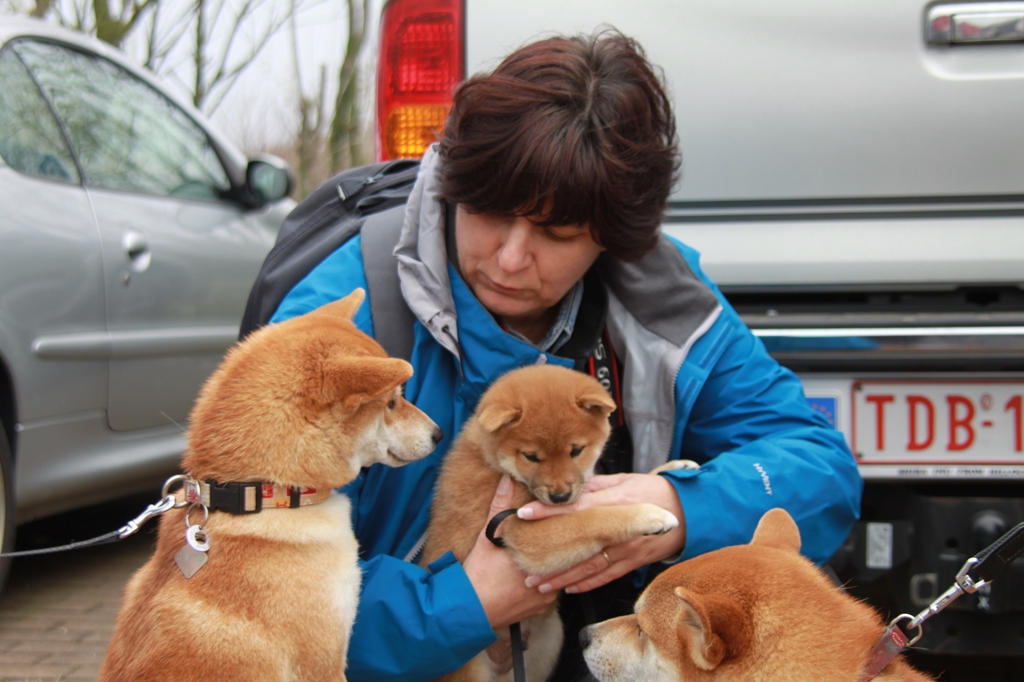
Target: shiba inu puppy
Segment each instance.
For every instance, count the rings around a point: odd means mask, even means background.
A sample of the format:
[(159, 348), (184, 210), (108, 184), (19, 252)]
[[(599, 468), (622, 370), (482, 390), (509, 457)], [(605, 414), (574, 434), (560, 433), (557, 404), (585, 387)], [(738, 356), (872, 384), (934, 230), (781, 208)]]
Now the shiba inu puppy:
[[(186, 507), (173, 509), (162, 516), (155, 555), (130, 579), (100, 679), (106, 681), (191, 680), (343, 681), (347, 647), (359, 595), (358, 547), (351, 528), (349, 498), (330, 491), (354, 479), (362, 467), (378, 462), (397, 467), (428, 455), (441, 438), (440, 428), (401, 395), (401, 386), (413, 373), (405, 360), (388, 358), (382, 348), (350, 321), (365, 296), (361, 290), (303, 316), (260, 330), (232, 349), (204, 386), (192, 412), (188, 448), (182, 461), (195, 491), (202, 482), (214, 482), (213, 487), (258, 482), (240, 489), (263, 495), (257, 513), (231, 513)], [(200, 525), (208, 549), (199, 565), (175, 561), (181, 552), (189, 553), (185, 527)], [(274, 501), (275, 491), (283, 491), (284, 500)]]
[[(590, 376), (561, 367), (544, 365), (516, 369), (497, 380), (481, 399), (473, 416), (468, 420), (444, 462), (433, 503), (422, 563), (429, 564), (450, 549), (461, 562), (468, 556), (481, 530), (487, 525), (491, 499), (502, 475), (508, 473), (514, 482), (514, 507), (538, 499), (550, 505), (575, 502), (591, 474), (610, 432), (608, 417), (616, 405), (601, 384)], [(679, 524), (675, 516), (653, 504), (597, 507), (535, 521), (523, 521), (511, 515), (502, 525), (502, 538), (520, 568), (532, 575), (550, 575), (568, 568), (600, 552), (604, 547), (639, 536), (667, 532)], [(525, 657), (527, 677), (532, 682), (546, 680), (556, 664), (564, 635), (555, 603), (544, 615), (522, 622), (523, 635), (531, 638)], [(459, 670), (443, 679), (480, 682), (511, 678), (500, 674), (486, 653), (481, 653)]]
[[(762, 517), (750, 544), (719, 549), (683, 562), (661, 573), (636, 601), (635, 614), (588, 626), (579, 634), (587, 665), (599, 682), (640, 682), (653, 679), (710, 682), (858, 682), (864, 680), (870, 652), (885, 628), (879, 614), (834, 586), (822, 572), (799, 553), (801, 542), (798, 528), (787, 512), (773, 508)], [(930, 680), (897, 657), (874, 679), (880, 682), (923, 682)]]

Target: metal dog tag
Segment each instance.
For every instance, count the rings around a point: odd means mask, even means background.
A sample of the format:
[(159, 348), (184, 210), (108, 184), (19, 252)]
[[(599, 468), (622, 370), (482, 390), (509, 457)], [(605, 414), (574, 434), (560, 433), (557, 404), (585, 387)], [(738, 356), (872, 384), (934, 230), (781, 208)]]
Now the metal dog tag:
[(185, 578), (189, 579), (195, 575), (208, 561), (208, 554), (202, 551), (199, 551), (187, 544), (175, 555), (175, 561)]

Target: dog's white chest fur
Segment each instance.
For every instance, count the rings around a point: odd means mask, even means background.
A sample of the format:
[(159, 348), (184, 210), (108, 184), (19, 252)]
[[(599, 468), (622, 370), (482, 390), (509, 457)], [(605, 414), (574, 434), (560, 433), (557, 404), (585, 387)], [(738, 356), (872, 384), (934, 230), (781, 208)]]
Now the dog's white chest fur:
[(338, 516), (337, 539), (342, 560), (338, 565), (332, 588), (334, 605), (344, 632), (350, 633), (355, 618), (361, 584), (361, 572), (358, 565), (358, 545), (351, 524), (351, 502), (347, 496), (338, 494), (323, 504), (333, 506), (329, 509), (324, 509)]
[[(316, 595), (304, 595), (312, 603), (331, 610), (333, 616), (331, 620), (341, 625), (337, 630), (343, 639), (339, 642), (343, 656), (347, 647), (347, 638), (355, 619), (361, 584), (361, 572), (358, 565), (358, 544), (351, 525), (351, 503), (347, 495), (335, 494), (321, 504), (289, 510), (281, 510), (274, 513), (273, 524), (265, 527), (265, 532), (272, 537), (289, 540), (297, 546), (297, 555), (290, 558), (302, 562), (296, 569), (316, 577)], [(301, 595), (292, 595), (299, 600)]]

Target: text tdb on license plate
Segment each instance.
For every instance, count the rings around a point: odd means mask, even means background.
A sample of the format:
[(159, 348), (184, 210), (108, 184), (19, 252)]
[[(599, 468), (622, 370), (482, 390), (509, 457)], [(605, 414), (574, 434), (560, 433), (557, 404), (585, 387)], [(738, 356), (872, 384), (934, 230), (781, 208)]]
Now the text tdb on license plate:
[(852, 385), (852, 448), (860, 464), (1019, 464), (1024, 462), (1024, 444), (1022, 440), (1022, 412), (1024, 408), (1024, 381), (859, 381)]

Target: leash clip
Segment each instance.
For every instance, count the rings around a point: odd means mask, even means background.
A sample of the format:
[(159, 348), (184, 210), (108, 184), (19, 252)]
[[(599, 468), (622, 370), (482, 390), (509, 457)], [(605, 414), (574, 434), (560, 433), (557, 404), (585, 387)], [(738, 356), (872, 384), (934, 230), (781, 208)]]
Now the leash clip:
[(145, 510), (117, 531), (118, 539), (123, 539), (137, 532), (144, 523), (153, 517), (165, 513), (176, 506), (176, 501), (173, 495), (167, 495), (159, 502), (154, 504), (150, 504)]
[[(952, 586), (944, 592), (923, 611), (913, 616), (908, 627), (913, 628), (920, 628), (922, 624), (964, 594), (973, 594), (992, 582), (991, 578), (977, 581), (970, 574), (973, 569), (985, 560), (972, 555), (957, 572)], [(1024, 535), (1022, 524), (997, 541), (995, 545), (1013, 538), (1012, 534)], [(979, 557), (988, 551), (986, 548), (985, 552), (979, 552)], [(922, 638), (919, 636), (914, 642)]]
[[(170, 477), (164, 484), (162, 490), (162, 499), (157, 503), (149, 505), (143, 512), (123, 526), (117, 531), (118, 539), (123, 539), (137, 532), (143, 524), (155, 516), (161, 515), (173, 508), (180, 508), (192, 503), (198, 502), (200, 491), (199, 482), (186, 475), (179, 474)], [(184, 492), (184, 499), (179, 502), (169, 490), (178, 483), (182, 483)]]
[(989, 584), (991, 580), (982, 579), (976, 583), (974, 579), (969, 573), (972, 569), (980, 563), (979, 559), (974, 556), (967, 560), (958, 573), (955, 578), (955, 582), (965, 593), (974, 593), (980, 588)]
[[(965, 593), (974, 593), (981, 587), (988, 585), (988, 581), (975, 582), (968, 573), (978, 562), (977, 558), (971, 557), (962, 567), (955, 578), (955, 583), (937, 598), (926, 608), (915, 616), (911, 617), (908, 627), (912, 628), (921, 626), (925, 621), (940, 612)], [(897, 618), (902, 618), (909, 614), (903, 614)]]

